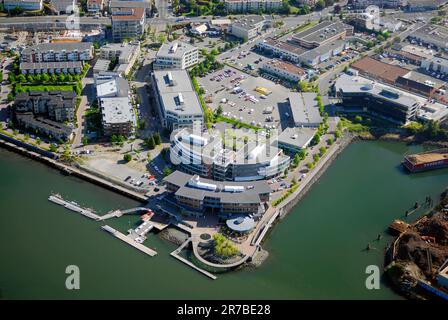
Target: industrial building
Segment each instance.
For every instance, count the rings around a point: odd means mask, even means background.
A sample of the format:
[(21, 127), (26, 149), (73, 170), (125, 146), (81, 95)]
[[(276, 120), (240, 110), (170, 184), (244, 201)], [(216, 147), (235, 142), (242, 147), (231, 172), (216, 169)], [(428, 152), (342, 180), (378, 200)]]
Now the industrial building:
[(290, 40), (286, 41), (277, 40), (272, 38), (268, 38), (258, 41), (257, 46), (261, 49), (273, 54), (284, 60), (290, 61), (294, 63), (300, 63), (305, 66), (314, 67), (323, 62), (340, 53), (349, 47), (349, 43), (346, 41), (346, 37), (353, 35), (353, 26), (348, 25), (338, 21), (324, 21), (316, 25), (294, 35)]
[(327, 20), (298, 33), (293, 35), (291, 41), (296, 43), (300, 46), (308, 49), (312, 49), (338, 40), (344, 40), (348, 36), (353, 35), (353, 26), (348, 25), (338, 21)]
[(444, 50), (448, 49), (448, 28), (437, 25), (427, 24), (422, 27), (418, 29), (411, 33), (408, 37), (411, 41), (415, 41), (421, 45), (428, 45), (432, 47), (440, 50)]

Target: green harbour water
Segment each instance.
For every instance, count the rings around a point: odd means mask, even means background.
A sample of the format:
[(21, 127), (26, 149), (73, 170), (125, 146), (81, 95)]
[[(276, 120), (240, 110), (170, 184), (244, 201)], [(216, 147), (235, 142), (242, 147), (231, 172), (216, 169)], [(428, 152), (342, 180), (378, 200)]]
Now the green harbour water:
[[(418, 217), (418, 212), (405, 219), (404, 214), (417, 201), (422, 202), (428, 194), (435, 199), (448, 185), (448, 169), (409, 175), (401, 169), (400, 162), (405, 153), (423, 151), (423, 146), (410, 146), (394, 142), (356, 142), (349, 146), (335, 161), (297, 206), (273, 229), (264, 245), (271, 255), (259, 269), (237, 271), (219, 275), (214, 282), (168, 255), (177, 247), (151, 233), (145, 244), (159, 252), (155, 257), (146, 256), (100, 229), (102, 223), (93, 221), (49, 202), (47, 198), (51, 192), (57, 192), (71, 200), (91, 207), (102, 213), (118, 208), (130, 208), (139, 203), (74, 177), (68, 177), (44, 165), (0, 148), (0, 298), (5, 299), (402, 299), (382, 282), (380, 291), (365, 289), (366, 267), (373, 264), (382, 268), (385, 245), (393, 239), (386, 234), (387, 227), (396, 218), (412, 221)], [(80, 290), (66, 290), (65, 285), (65, 267), (76, 264), (80, 269)], [(138, 221), (138, 217), (132, 216), (107, 221), (108, 224), (124, 232)], [(364, 251), (369, 241), (375, 249), (370, 251)], [(375, 241), (379, 233), (384, 237), (379, 241)]]

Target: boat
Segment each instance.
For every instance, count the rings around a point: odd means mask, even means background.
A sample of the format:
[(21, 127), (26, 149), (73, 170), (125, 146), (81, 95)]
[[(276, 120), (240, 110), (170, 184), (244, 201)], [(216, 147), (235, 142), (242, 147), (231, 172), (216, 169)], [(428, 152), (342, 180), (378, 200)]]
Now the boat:
[(444, 148), (415, 154), (408, 155), (404, 157), (403, 166), (412, 173), (448, 167), (448, 148)]

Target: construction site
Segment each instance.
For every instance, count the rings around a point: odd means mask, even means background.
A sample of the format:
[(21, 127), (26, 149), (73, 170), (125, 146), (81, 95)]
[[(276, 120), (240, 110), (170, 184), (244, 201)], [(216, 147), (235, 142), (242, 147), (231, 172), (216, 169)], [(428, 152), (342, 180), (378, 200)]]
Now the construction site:
[[(388, 249), (386, 256), (386, 273), (393, 284), (401, 293), (410, 298), (415, 299), (429, 300), (436, 299), (448, 300), (448, 188), (441, 195), (440, 203), (433, 207), (429, 214), (423, 216), (413, 223), (409, 224), (399, 220), (395, 220), (389, 227), (390, 232), (398, 236)], [(432, 199), (427, 198), (425, 203), (428, 207), (432, 207)]]

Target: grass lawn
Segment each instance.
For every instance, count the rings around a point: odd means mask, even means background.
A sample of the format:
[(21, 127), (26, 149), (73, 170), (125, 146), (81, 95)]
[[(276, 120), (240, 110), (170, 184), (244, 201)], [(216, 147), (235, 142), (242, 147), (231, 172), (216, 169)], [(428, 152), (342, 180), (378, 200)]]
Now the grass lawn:
[(226, 117), (220, 115), (215, 117), (215, 122), (226, 122), (230, 124), (234, 125), (238, 128), (243, 128), (252, 129), (256, 131), (262, 129), (258, 127), (250, 124), (241, 122), (237, 120), (236, 120)]
[(69, 91), (74, 91), (74, 85), (22, 85), (21, 88), (26, 91), (50, 91), (54, 90)]

